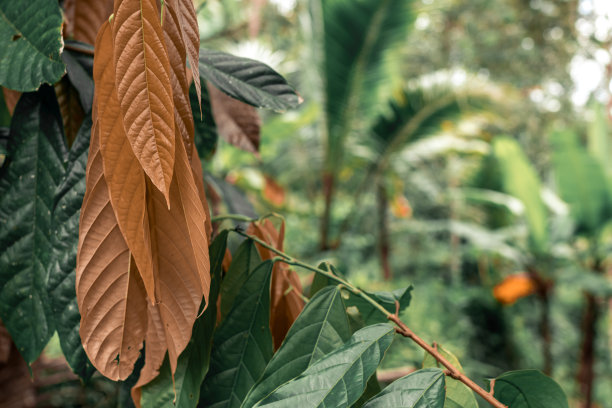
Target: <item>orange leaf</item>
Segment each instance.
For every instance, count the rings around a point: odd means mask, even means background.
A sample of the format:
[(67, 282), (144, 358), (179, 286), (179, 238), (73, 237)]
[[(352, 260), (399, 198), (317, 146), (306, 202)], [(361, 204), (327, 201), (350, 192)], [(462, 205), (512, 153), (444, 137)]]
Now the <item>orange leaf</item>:
[(131, 374), (145, 335), (146, 327), (146, 302), (144, 288), (133, 263), (126, 243), (122, 235), (110, 201), (99, 146), (99, 127), (94, 124), (87, 168), (87, 186), (80, 217), (76, 277), (76, 288), (77, 302), (81, 313), (80, 334), (83, 346), (92, 364), (105, 376), (114, 380), (123, 380)]
[(79, 100), (78, 93), (65, 75), (60, 81), (56, 83), (54, 87), (60, 109), (64, 127), (65, 135), (70, 147), (72, 144), (83, 121), (85, 114)]
[(409, 202), (403, 195), (400, 194), (395, 196), (391, 204), (391, 209), (394, 216), (398, 218), (410, 218), (412, 215), (412, 208)]
[(12, 116), (16, 105), (21, 95), (21, 92), (13, 90), (6, 88), (3, 87), (2, 89), (5, 102), (6, 105), (10, 115)]
[(275, 206), (279, 207), (283, 205), (285, 201), (285, 191), (272, 177), (265, 175), (265, 184), (263, 192), (263, 195), (266, 200)]
[(113, 0), (66, 0), (64, 6), (67, 22), (66, 32), (68, 36), (72, 36), (75, 40), (94, 45), (99, 28), (107, 20), (113, 11)]
[(191, 167), (195, 182), (198, 190), (198, 194), (207, 218), (206, 219), (205, 225), (207, 237), (210, 243), (212, 233), (212, 224), (210, 219), (211, 215), (208, 203), (205, 192), (205, 187), (202, 168), (200, 159), (198, 155), (197, 150), (194, 144), (192, 151)]
[[(274, 342), (275, 350), (279, 348), (289, 329), (304, 307), (304, 303), (301, 296), (302, 288), (299, 276), (284, 263), (277, 262), (274, 266), (272, 273), (271, 286), (271, 303), (270, 326)], [(284, 220), (281, 224), (280, 231), (277, 231), (273, 224), (268, 218), (262, 221), (251, 223), (246, 232), (255, 236), (282, 252), (285, 230)], [(256, 244), (262, 260), (271, 259), (277, 255), (272, 251), (258, 244)]]
[(515, 274), (508, 276), (499, 284), (494, 287), (493, 292), (494, 296), (500, 303), (508, 305), (513, 303), (520, 298), (525, 297), (533, 293), (536, 288), (535, 282), (527, 275), (522, 273), (520, 274)]
[(159, 13), (155, 0), (115, 0), (113, 26), (116, 88), (123, 116), (126, 133), (135, 154), (145, 172), (153, 183), (163, 194), (169, 206), (169, 193), (174, 167), (175, 154), (174, 107), (170, 72), (171, 68), (162, 30)]
[(213, 116), (218, 129), (218, 133), (229, 143), (243, 150), (253, 153), (257, 156), (259, 156), (260, 131), (261, 121), (255, 108), (230, 97), (213, 86), (209, 84), (208, 87), (210, 97)]
[(108, 186), (111, 203), (120, 229), (134, 259), (145, 286), (147, 295), (151, 301), (155, 301), (155, 290), (149, 229), (145, 228), (146, 204), (145, 200), (146, 192), (145, 175), (131, 148), (124, 129), (122, 117), (115, 88), (115, 73), (113, 61), (113, 44), (109, 22), (104, 22), (96, 43), (94, 63), (95, 102), (99, 124), (100, 138), (100, 147), (105, 178)]
[(201, 110), (201, 86), (198, 66), (199, 60), (200, 37), (196, 11), (192, 0), (170, 0), (173, 4), (175, 1), (178, 5), (178, 13), (183, 41), (185, 45), (189, 59), (191, 69), (191, 73)]

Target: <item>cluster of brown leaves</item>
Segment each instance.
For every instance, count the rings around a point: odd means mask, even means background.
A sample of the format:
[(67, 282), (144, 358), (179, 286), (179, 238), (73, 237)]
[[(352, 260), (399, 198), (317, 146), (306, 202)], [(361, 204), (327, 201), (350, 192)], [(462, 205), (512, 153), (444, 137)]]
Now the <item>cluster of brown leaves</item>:
[[(78, 19), (97, 18), (101, 24), (95, 39), (93, 124), (87, 171), (87, 187), (81, 211), (76, 283), (77, 299), (81, 316), (80, 334), (85, 351), (93, 364), (103, 375), (114, 380), (123, 380), (130, 375), (145, 343), (145, 362), (135, 392), (138, 401), (138, 388), (155, 378), (167, 352), (172, 372), (176, 369), (177, 359), (188, 343), (196, 317), (207, 306), (210, 281), (208, 246), (211, 230), (200, 162), (194, 147), (194, 123), (188, 95), (187, 58), (195, 65), (199, 58), (199, 34), (193, 0), (166, 0), (161, 8), (156, 0), (115, 0), (110, 8), (107, 1), (67, 0), (69, 28), (77, 39), (91, 42), (96, 23), (85, 24)], [(199, 76), (196, 69), (192, 78), (199, 90)]]

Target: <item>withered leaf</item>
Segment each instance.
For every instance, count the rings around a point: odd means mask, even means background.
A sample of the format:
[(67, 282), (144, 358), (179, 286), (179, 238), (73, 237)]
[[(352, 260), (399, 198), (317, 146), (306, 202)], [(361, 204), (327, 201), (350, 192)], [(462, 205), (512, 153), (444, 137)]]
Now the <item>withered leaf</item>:
[(21, 95), (21, 92), (10, 89), (3, 87), (2, 88), (3, 94), (5, 101), (6, 105), (10, 115), (12, 116), (16, 105)]
[[(199, 72), (198, 68), (199, 60), (200, 38), (196, 11), (194, 7), (193, 0), (171, 0), (172, 2), (176, 2), (178, 5), (180, 26), (182, 29), (182, 35), (189, 59), (192, 77), (198, 98), (198, 101), (201, 101), (201, 88)], [(200, 111), (201, 109), (201, 102), (200, 103)]]
[(243, 150), (253, 153), (258, 156), (260, 137), (261, 120), (255, 108), (240, 101), (234, 99), (222, 92), (212, 85), (208, 84), (208, 88), (210, 97), (213, 116), (218, 129), (218, 133), (229, 143)]
[(132, 148), (142, 167), (152, 182), (163, 194), (169, 206), (169, 193), (174, 167), (175, 154), (174, 107), (170, 76), (170, 64), (160, 20), (160, 14), (155, 0), (115, 0), (114, 9), (113, 29), (116, 88), (123, 116), (125, 129)]
[(98, 31), (102, 24), (107, 20), (113, 11), (113, 0), (65, 0), (64, 7), (67, 23), (66, 31), (67, 35), (73, 37), (75, 40), (94, 45)]

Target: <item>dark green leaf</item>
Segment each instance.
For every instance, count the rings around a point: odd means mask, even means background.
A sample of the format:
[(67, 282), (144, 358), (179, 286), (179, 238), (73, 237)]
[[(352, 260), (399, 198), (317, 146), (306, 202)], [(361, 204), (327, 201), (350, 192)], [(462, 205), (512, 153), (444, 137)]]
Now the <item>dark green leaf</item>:
[(378, 381), (376, 371), (370, 378), (367, 383), (364, 391), (358, 401), (353, 404), (350, 408), (359, 408), (363, 406), (366, 402), (376, 395), (381, 392), (381, 387)]
[(79, 333), (80, 317), (76, 299), (75, 282), (80, 210), (86, 188), (85, 177), (89, 144), (92, 122), (91, 117), (86, 117), (78, 133), (68, 156), (68, 163), (65, 175), (57, 189), (55, 195), (52, 217), (53, 230), (51, 242), (53, 251), (53, 261), (49, 266), (49, 284), (48, 288), (51, 299), (51, 307), (61, 346), (66, 359), (74, 372), (86, 381), (96, 371), (89, 361), (82, 347)]
[(410, 374), (395, 381), (387, 387), (380, 393), (365, 404), (362, 408), (386, 408), (390, 407), (401, 408), (443, 408), (445, 399), (445, 376), (443, 370), (436, 368), (426, 368)]
[(249, 408), (280, 386), (296, 377), (319, 359), (342, 346), (351, 336), (345, 309), (340, 290), (336, 287), (329, 286), (320, 290), (307, 304), (290, 329), (283, 343), (266, 368), (262, 376), (253, 387), (242, 404), (242, 408)]
[(558, 384), (549, 377), (537, 370), (523, 370), (519, 371), (514, 371), (503, 374), (495, 379), (494, 390), (494, 397), (502, 403), (515, 408), (568, 408), (568, 403), (566, 395)]
[[(393, 292), (375, 292), (371, 293), (363, 291), (375, 300), (391, 313), (396, 313), (396, 301), (399, 302), (399, 311), (400, 313), (409, 306), (411, 299), (411, 292), (414, 287), (410, 286), (406, 288), (394, 290)], [(365, 325), (369, 325), (387, 321), (387, 317), (377, 309), (360, 297), (349, 292), (349, 296), (346, 302), (347, 306), (355, 306), (361, 314)]]
[(295, 379), (279, 387), (270, 395), (255, 405), (255, 407), (275, 406), (279, 408), (284, 407), (288, 408), (341, 407), (349, 406), (356, 402), (362, 394), (370, 377), (376, 369), (393, 339), (394, 327), (387, 323), (369, 326), (357, 331), (345, 345), (314, 363), (299, 376)]
[(62, 26), (63, 20), (61, 11), (57, 2), (45, 0), (30, 0), (26, 1), (0, 0), (0, 85), (24, 92), (37, 90), (44, 83), (53, 84), (61, 78), (65, 71), (65, 67), (60, 57), (60, 51), (62, 47)]
[(300, 103), (300, 99), (293, 89), (281, 75), (268, 66), (258, 61), (240, 57), (218, 51), (214, 51), (201, 48), (200, 53), (199, 69), (200, 75), (220, 90), (234, 98), (250, 105), (257, 107), (273, 109), (279, 111), (294, 108)]
[(190, 342), (179, 358), (173, 382), (169, 361), (166, 357), (160, 369), (160, 374), (153, 381), (142, 388), (142, 406), (149, 408), (160, 408), (169, 406), (176, 397), (174, 406), (180, 408), (190, 408), (196, 406), (200, 395), (200, 387), (209, 368), (210, 356), (217, 312), (216, 301), (219, 294), (220, 286), (222, 261), (225, 254), (227, 243), (228, 230), (223, 230), (215, 239), (209, 249), (212, 279), (208, 306), (203, 315), (196, 320)]
[(246, 196), (246, 194), (236, 186), (233, 185), (221, 178), (217, 178), (211, 175), (211, 176), (206, 177), (207, 182), (214, 186), (217, 192), (221, 192), (224, 202), (227, 206), (229, 211), (232, 213), (241, 214), (253, 218), (259, 218), (253, 206)]
[(201, 77), (201, 104), (202, 116), (199, 115), (200, 108), (195, 87), (195, 83), (191, 85), (189, 93), (191, 106), (194, 117), (195, 131), (195, 144), (200, 158), (204, 160), (210, 159), (217, 148), (218, 136), (217, 128), (212, 114), (212, 110), (208, 88), (205, 80)]
[(253, 241), (249, 239), (244, 241), (239, 247), (233, 257), (229, 268), (223, 280), (221, 287), (221, 303), (220, 307), (221, 313), (221, 320), (224, 320), (232, 308), (236, 297), (249, 276), (262, 261), (256, 248)]
[[(446, 379), (446, 399), (444, 405), (445, 408), (479, 408), (473, 392), (463, 383), (450, 377)], [(457, 357), (440, 345), (436, 345), (437, 349), (440, 354), (455, 367), (463, 373), (463, 369)], [(423, 362), (423, 368), (434, 367), (445, 369), (434, 357), (427, 353)]]
[[(81, 106), (86, 113), (91, 112), (93, 101), (94, 88), (93, 73), (88, 70), (89, 66), (87, 56), (79, 55), (77, 53), (67, 50), (62, 53), (62, 59), (66, 65), (67, 74), (70, 81), (78, 93)], [(93, 57), (89, 57), (89, 59), (93, 65)]]
[(0, 316), (25, 360), (30, 363), (36, 359), (54, 332), (52, 312), (48, 297), (48, 273), (46, 269), (52, 259), (50, 239), (51, 235), (51, 212), (54, 202), (54, 194), (64, 175), (64, 163), (67, 153), (63, 132), (62, 121), (53, 88), (44, 85), (38, 92), (25, 94), (21, 97), (14, 112), (8, 149), (10, 157), (4, 164), (0, 172)]
[[(337, 283), (323, 274), (315, 273), (310, 289), (310, 297), (312, 298), (318, 291), (327, 286), (337, 284)], [(334, 275), (341, 276), (339, 272), (335, 267), (327, 262), (323, 262), (318, 265), (319, 269), (333, 273)]]
[(273, 261), (266, 261), (258, 266), (250, 275), (242, 287), (230, 312), (215, 333), (212, 352), (210, 370), (204, 382), (202, 391), (201, 406), (209, 408), (229, 408), (240, 407), (242, 401), (257, 379), (263, 372), (273, 353), (273, 347), (272, 338), (269, 326), (270, 310), (270, 279), (273, 266)]

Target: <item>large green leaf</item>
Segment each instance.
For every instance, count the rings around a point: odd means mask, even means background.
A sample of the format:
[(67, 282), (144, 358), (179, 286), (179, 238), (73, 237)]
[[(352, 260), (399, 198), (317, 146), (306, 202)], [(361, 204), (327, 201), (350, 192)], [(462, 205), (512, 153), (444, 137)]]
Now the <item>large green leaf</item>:
[(541, 183), (539, 177), (518, 143), (514, 140), (507, 137), (496, 137), (493, 143), (493, 153), (497, 160), (501, 171), (504, 190), (522, 201), (525, 207), (525, 214), (528, 226), (531, 245), (536, 252), (541, 252), (546, 250), (549, 244), (548, 237), (548, 215), (541, 196)]
[(65, 357), (74, 372), (86, 380), (92, 375), (95, 369), (88, 359), (81, 344), (81, 339), (79, 334), (80, 316), (76, 299), (75, 282), (80, 210), (86, 188), (85, 177), (92, 121), (90, 117), (86, 117), (76, 137), (68, 156), (68, 163), (65, 175), (56, 191), (52, 215), (53, 232), (51, 238), (53, 253), (53, 260), (49, 266), (49, 283), (48, 288), (51, 300), (51, 307), (61, 346)]
[(239, 246), (221, 285), (221, 303), (220, 308), (222, 321), (232, 308), (235, 300), (249, 276), (256, 267), (261, 264), (262, 260), (252, 240), (248, 239)]
[(601, 226), (608, 218), (611, 208), (605, 175), (600, 163), (586, 151), (585, 147), (581, 145), (577, 135), (570, 131), (557, 132), (552, 135), (553, 153), (553, 163), (557, 184), (561, 198), (569, 204), (572, 214), (580, 231), (592, 232)]
[(209, 249), (211, 268), (211, 274), (212, 278), (208, 306), (203, 315), (196, 320), (192, 333), (192, 337), (187, 347), (179, 357), (176, 371), (173, 380), (169, 361), (167, 356), (160, 370), (160, 374), (153, 381), (142, 388), (142, 406), (149, 408), (160, 408), (170, 406), (174, 400), (174, 407), (183, 408), (191, 408), (197, 405), (200, 394), (200, 388), (209, 367), (213, 333), (215, 328), (217, 311), (216, 302), (219, 293), (223, 256), (224, 258), (227, 242), (228, 230), (223, 230), (215, 239)]
[[(466, 385), (459, 381), (450, 377), (446, 379), (446, 399), (444, 405), (445, 408), (479, 408), (474, 394)], [(463, 369), (457, 357), (441, 345), (437, 345), (437, 349), (440, 354), (456, 368), (463, 372)], [(436, 367), (441, 369), (445, 369), (434, 357), (427, 353), (423, 362), (423, 368)]]
[(269, 326), (270, 308), (270, 279), (273, 266), (273, 261), (265, 261), (252, 272), (242, 287), (230, 312), (215, 333), (211, 359), (210, 370), (204, 382), (202, 392), (201, 405), (208, 408), (230, 408), (239, 407), (250, 389), (263, 372), (273, 353), (273, 347), (272, 338)]
[(49, 86), (43, 86), (38, 92), (25, 94), (21, 97), (14, 112), (8, 149), (9, 155), (0, 172), (0, 316), (24, 358), (29, 364), (35, 360), (54, 332), (53, 318), (47, 291), (48, 275), (47, 267), (52, 259), (50, 239), (51, 235), (51, 212), (53, 208), (55, 192), (63, 177), (67, 150), (63, 134), (62, 121), (53, 89)]
[(520, 370), (506, 373), (496, 378), (494, 386), (494, 397), (502, 403), (514, 408), (568, 408), (568, 403), (566, 395), (558, 384), (549, 377), (537, 370)]
[[(214, 153), (217, 147), (218, 137), (217, 127), (212, 114), (212, 110), (208, 88), (205, 80), (201, 78), (200, 82), (204, 85), (201, 89), (201, 100), (198, 102), (198, 96), (196, 91), (195, 84), (191, 85), (189, 92), (191, 108), (194, 116), (195, 134), (194, 138), (199, 157), (204, 160), (210, 159)], [(200, 113), (200, 103), (202, 115)]]
[(369, 400), (376, 395), (381, 392), (381, 387), (378, 381), (376, 371), (370, 378), (367, 383), (364, 391), (360, 397), (350, 408), (360, 408)]
[(62, 26), (63, 20), (61, 11), (57, 2), (45, 0), (30, 0), (26, 1), (0, 0), (0, 85), (13, 89), (25, 92), (37, 90), (42, 83), (53, 84), (61, 78), (65, 71), (65, 67), (60, 57), (60, 53), (63, 46), (62, 39)]
[(263, 374), (250, 391), (242, 404), (241, 408), (249, 408), (268, 395), (281, 385), (293, 379), (322, 357), (343, 345), (352, 336), (340, 290), (336, 287), (329, 286), (322, 289), (306, 304), (305, 308), (291, 327), (286, 338), (267, 366)]
[(300, 103), (300, 99), (293, 89), (282, 76), (264, 63), (246, 58), (239, 57), (219, 51), (214, 51), (201, 48), (200, 52), (199, 69), (200, 75), (220, 90), (232, 97), (243, 102), (256, 107), (267, 108), (281, 111), (295, 107)]
[(393, 340), (394, 328), (390, 324), (384, 323), (366, 327), (356, 332), (344, 346), (327, 355), (313, 364), (295, 379), (279, 387), (271, 394), (254, 406), (257, 407), (273, 406), (278, 408), (285, 407), (289, 408), (340, 407), (350, 406), (359, 399), (365, 389), (367, 381), (376, 369)]
[[(380, 304), (391, 313), (396, 313), (396, 302), (399, 302), (399, 314), (409, 306), (411, 299), (411, 292), (414, 287), (410, 286), (403, 289), (398, 289), (391, 292), (364, 292)], [(363, 319), (364, 325), (369, 325), (388, 321), (385, 315), (379, 310), (375, 308), (369, 303), (359, 296), (349, 293), (349, 297), (346, 301), (346, 306), (355, 306), (359, 311)]]
[(443, 371), (438, 368), (426, 368), (410, 374), (395, 381), (376, 396), (367, 402), (363, 407), (366, 408), (386, 408), (390, 407), (401, 408), (443, 408), (445, 405), (445, 376)]
[[(311, 284), (309, 293), (311, 298), (319, 291), (325, 287), (331, 285), (336, 285), (337, 282), (324, 275), (319, 273), (315, 273)], [(321, 262), (318, 266), (318, 268), (331, 273), (340, 277), (343, 277), (338, 270), (331, 264), (327, 262)]]
[(93, 102), (94, 88), (93, 73), (89, 68), (93, 68), (93, 56), (83, 55), (73, 51), (67, 50), (62, 53), (62, 59), (66, 65), (66, 69), (68, 77), (71, 83), (78, 92), (81, 106), (86, 113), (91, 111)]

